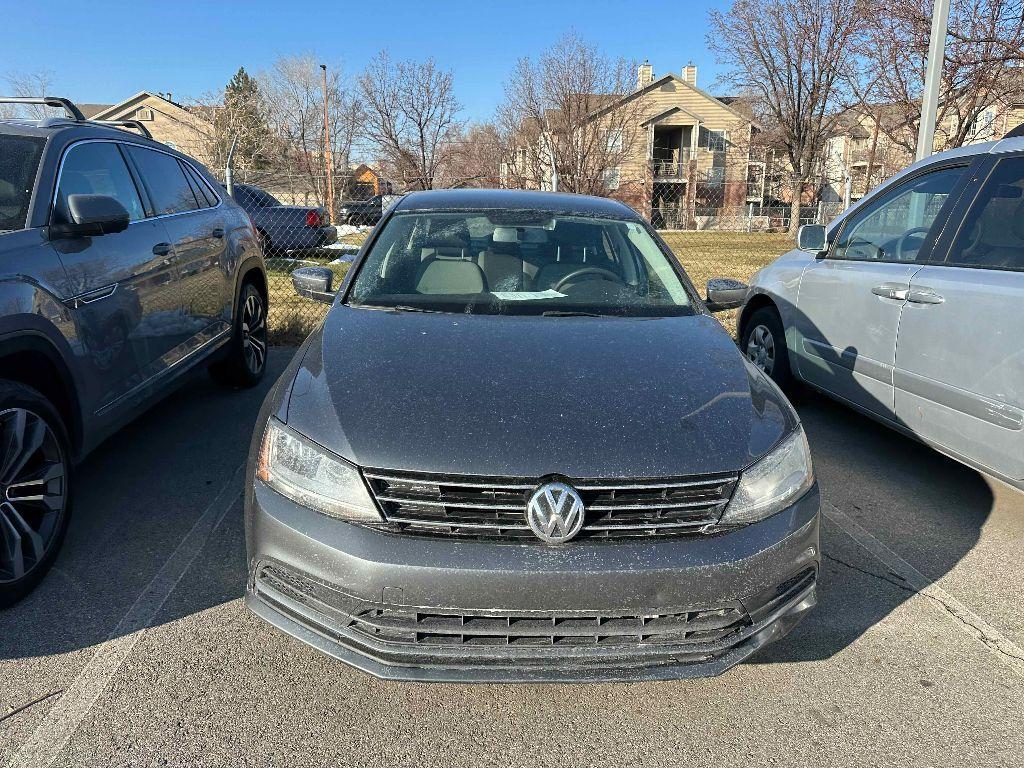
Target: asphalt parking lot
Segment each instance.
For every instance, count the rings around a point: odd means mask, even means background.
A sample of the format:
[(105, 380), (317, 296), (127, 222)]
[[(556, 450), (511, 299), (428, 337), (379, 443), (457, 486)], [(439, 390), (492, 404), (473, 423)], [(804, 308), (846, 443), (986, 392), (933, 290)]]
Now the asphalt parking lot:
[(245, 577), (241, 508), (242, 468), (259, 403), (291, 351), (276, 350), (265, 386), (250, 392), (228, 393), (200, 376), (100, 448), (80, 469), (80, 492), (68, 542), (53, 572), (30, 598), (0, 616), (0, 765), (134, 765), (546, 765), (1024, 765), (1024, 616), (1020, 607), (1024, 587), (1024, 496), (815, 395), (802, 396), (796, 403), (807, 428), (823, 496), (825, 558), (818, 609), (786, 639), (720, 678), (672, 683), (526, 686), (417, 685), (379, 682), (293, 641), (249, 614), (241, 600)]

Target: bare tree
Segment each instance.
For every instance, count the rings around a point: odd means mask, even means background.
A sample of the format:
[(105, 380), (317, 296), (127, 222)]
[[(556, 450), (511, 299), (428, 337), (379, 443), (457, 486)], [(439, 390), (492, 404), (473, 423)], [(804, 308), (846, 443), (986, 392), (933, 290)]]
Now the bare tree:
[(636, 143), (647, 135), (641, 128), (645, 105), (641, 95), (626, 98), (636, 90), (636, 64), (623, 59), (611, 60), (594, 46), (571, 33), (558, 41), (535, 61), (525, 58), (519, 60), (504, 88), (504, 100), (499, 108), (497, 119), (503, 146), (505, 174), (514, 186), (543, 186), (557, 176), (558, 188), (565, 191), (593, 194), (607, 194), (607, 174), (635, 155)]
[[(281, 143), (284, 166), (276, 170), (276, 174), (289, 173), (304, 179), (308, 189), (322, 205), (326, 205), (326, 183), (322, 77), (318, 58), (310, 53), (278, 58), (269, 71), (260, 76), (260, 85), (266, 103), (269, 125)], [(347, 85), (340, 67), (333, 66), (328, 69), (328, 119), (331, 137), (332, 174), (337, 177), (347, 174), (354, 141), (359, 133), (363, 117), (363, 111), (359, 101)], [(335, 189), (342, 189), (344, 185), (338, 184)]]
[[(1024, 49), (1024, 0), (952, 0), (946, 50), (941, 76), (935, 149), (942, 150), (995, 136), (992, 107), (1009, 107), (1024, 95)], [(880, 130), (894, 143), (911, 153), (915, 152), (930, 33), (932, 0), (893, 0), (867, 14), (858, 47), (866, 63), (859, 72), (870, 73), (866, 82), (862, 77), (858, 90), (866, 109), (880, 109)]]
[(445, 186), (454, 187), (494, 188), (501, 186), (501, 171), (503, 159), (503, 142), (499, 132), (493, 123), (470, 124), (456, 136), (452, 136), (448, 162), (444, 172)]
[(799, 226), (799, 214), (804, 190), (820, 169), (827, 142), (833, 134), (839, 116), (850, 101), (850, 90), (842, 74), (854, 65), (852, 46), (861, 18), (860, 0), (736, 0), (726, 12), (711, 11), (707, 43), (727, 69), (722, 80), (750, 95), (758, 117), (789, 164), (791, 209), (790, 231), (795, 234)]
[[(8, 71), (4, 74), (8, 95), (18, 97), (30, 97), (54, 95), (50, 93), (53, 83), (53, 73), (47, 70), (33, 72)], [(0, 118), (10, 118), (23, 117), (31, 119), (43, 119), (54, 114), (52, 108), (41, 105), (25, 105), (3, 104), (0, 108)]]
[(433, 58), (422, 62), (392, 60), (386, 51), (381, 51), (370, 63), (359, 79), (359, 86), (367, 116), (364, 136), (383, 162), (397, 178), (413, 189), (431, 189), (437, 186), (446, 163), (450, 161), (453, 142), (458, 136), (461, 126), (457, 116), (462, 108), (454, 93), (454, 80), (452, 72), (438, 68)]

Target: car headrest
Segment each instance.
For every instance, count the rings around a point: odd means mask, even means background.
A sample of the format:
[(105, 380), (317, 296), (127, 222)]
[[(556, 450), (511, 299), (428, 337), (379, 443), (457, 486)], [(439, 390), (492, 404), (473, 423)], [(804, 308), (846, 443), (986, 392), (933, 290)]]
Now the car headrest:
[(471, 261), (453, 260), (431, 260), (422, 267), (417, 282), (416, 291), (421, 294), (465, 294), (480, 293), (485, 290), (485, 282), (483, 272), (477, 264)]

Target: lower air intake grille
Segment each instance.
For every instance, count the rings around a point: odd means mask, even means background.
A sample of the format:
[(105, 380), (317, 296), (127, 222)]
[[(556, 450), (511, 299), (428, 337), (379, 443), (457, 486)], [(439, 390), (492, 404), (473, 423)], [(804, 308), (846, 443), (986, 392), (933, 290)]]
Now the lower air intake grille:
[(489, 613), (485, 614), (418, 612), (387, 607), (375, 607), (361, 611), (352, 618), (351, 628), (382, 641), (436, 645), (490, 645), (507, 646), (598, 645), (679, 644), (718, 642), (749, 624), (746, 614), (739, 607), (648, 616), (566, 615), (529, 613), (497, 615)]

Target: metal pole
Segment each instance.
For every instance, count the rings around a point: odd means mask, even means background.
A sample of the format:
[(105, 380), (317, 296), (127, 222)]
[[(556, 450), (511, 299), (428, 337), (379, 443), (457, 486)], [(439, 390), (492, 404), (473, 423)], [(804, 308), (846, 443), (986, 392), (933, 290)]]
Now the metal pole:
[(848, 169), (845, 173), (844, 198), (844, 210), (850, 207), (852, 195), (852, 176)]
[(328, 99), (327, 68), (326, 64), (321, 64), (324, 108), (324, 157), (326, 184), (326, 191), (329, 223), (334, 224), (335, 220), (335, 205), (333, 176), (332, 172), (333, 166), (331, 153), (330, 134), (328, 115)]
[(237, 133), (233, 138), (226, 160), (225, 175), (225, 187), (230, 197), (234, 197), (233, 172), (233, 157), (237, 144), (238, 138)]
[(916, 160), (922, 160), (933, 152), (937, 108), (943, 63), (950, 5), (950, 0), (935, 0), (933, 10), (931, 33), (928, 56), (916, 155)]

